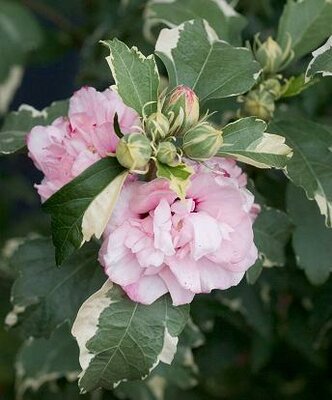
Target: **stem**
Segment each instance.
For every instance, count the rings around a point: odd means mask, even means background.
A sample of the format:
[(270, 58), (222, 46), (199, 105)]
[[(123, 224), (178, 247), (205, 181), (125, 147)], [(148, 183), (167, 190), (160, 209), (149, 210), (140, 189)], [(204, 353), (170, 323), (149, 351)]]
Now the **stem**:
[(151, 161), (150, 163), (149, 170), (145, 176), (145, 180), (148, 181), (150, 181), (156, 178), (156, 166), (154, 162), (155, 161)]

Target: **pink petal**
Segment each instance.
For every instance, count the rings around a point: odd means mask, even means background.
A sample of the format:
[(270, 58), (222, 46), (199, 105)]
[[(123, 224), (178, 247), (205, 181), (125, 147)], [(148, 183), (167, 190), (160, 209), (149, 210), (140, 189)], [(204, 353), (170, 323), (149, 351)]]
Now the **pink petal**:
[(202, 292), (207, 293), (214, 289), (220, 289), (224, 290), (230, 287), (238, 284), (244, 276), (244, 272), (237, 273), (226, 270), (209, 260), (205, 258), (200, 260), (200, 272), (201, 284)]
[(199, 268), (199, 263), (195, 262), (189, 255), (180, 259), (175, 256), (169, 258), (167, 262), (171, 270), (177, 279), (179, 283), (183, 288), (191, 291), (195, 293), (200, 293), (201, 291), (200, 275)]
[(165, 283), (170, 294), (172, 298), (173, 304), (175, 306), (186, 304), (190, 303), (193, 299), (195, 294), (189, 290), (183, 288), (169, 269), (169, 268), (165, 267), (159, 274)]
[(131, 300), (145, 304), (149, 305), (162, 296), (167, 292), (167, 288), (165, 284), (161, 278), (157, 275), (151, 275), (142, 277), (136, 282), (123, 288)]
[(192, 244), (192, 253), (194, 260), (198, 260), (207, 254), (214, 252), (219, 248), (221, 241), (221, 235), (219, 227), (217, 222), (214, 218), (203, 212), (198, 213), (194, 213), (189, 216), (193, 229), (194, 236)]
[(171, 216), (172, 218), (170, 207), (168, 203), (165, 199), (162, 199), (159, 204), (156, 208), (154, 212), (153, 222), (154, 240), (154, 247), (162, 251), (165, 255), (170, 256), (176, 253), (172, 241), (171, 231), (172, 223)]

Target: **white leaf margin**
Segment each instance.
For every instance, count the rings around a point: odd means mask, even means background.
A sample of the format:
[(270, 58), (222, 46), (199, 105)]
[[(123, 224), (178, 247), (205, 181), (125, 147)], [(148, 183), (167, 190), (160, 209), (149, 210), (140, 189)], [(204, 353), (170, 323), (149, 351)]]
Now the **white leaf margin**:
[(312, 53), (313, 58), (310, 62), (307, 68), (305, 75), (305, 83), (309, 82), (312, 77), (317, 74), (322, 74), (323, 77), (328, 76), (332, 76), (332, 71), (326, 71), (322, 70), (320, 71), (316, 71), (313, 75), (309, 75), (313, 65), (316, 60), (319, 56), (332, 49), (332, 35), (331, 35), (325, 44), (313, 52)]
[(93, 235), (98, 239), (100, 239), (113, 212), (120, 194), (122, 188), (129, 173), (130, 172), (126, 171), (117, 176), (103, 191), (99, 193), (95, 199), (89, 205), (84, 214), (82, 221), (82, 229), (83, 239), (82, 243), (90, 241)]
[[(80, 353), (79, 360), (82, 370), (78, 377), (81, 380), (89, 366), (95, 355), (88, 350), (86, 346), (90, 339), (94, 337), (98, 330), (99, 323), (99, 319), (104, 310), (114, 303), (109, 295), (110, 290), (113, 288), (113, 283), (108, 279), (101, 288), (84, 302), (79, 310), (73, 325), (71, 333), (75, 338), (78, 344)], [(160, 362), (171, 364), (177, 351), (178, 337), (173, 337), (165, 326), (164, 340), (162, 349), (155, 362), (150, 369), (149, 373), (158, 366)], [(115, 387), (120, 384), (124, 379), (114, 384)], [(142, 376), (142, 380), (146, 378), (146, 376)]]

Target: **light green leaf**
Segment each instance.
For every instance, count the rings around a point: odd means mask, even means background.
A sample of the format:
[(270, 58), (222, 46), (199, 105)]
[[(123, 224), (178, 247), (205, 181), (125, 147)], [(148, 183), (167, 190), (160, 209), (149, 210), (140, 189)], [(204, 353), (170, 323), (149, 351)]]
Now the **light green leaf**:
[(287, 194), (287, 208), (290, 216), (295, 226), (292, 242), (298, 266), (304, 270), (310, 282), (314, 284), (322, 284), (327, 280), (332, 270), (332, 230), (327, 228), (324, 224), (324, 218), (320, 215), (316, 204), (307, 200), (303, 191), (293, 185), (290, 185)]
[(307, 69), (306, 74), (306, 81), (309, 81), (313, 76), (320, 73), (323, 77), (328, 76), (332, 76), (332, 37), (331, 35), (327, 42), (322, 46), (312, 53), (313, 57)]
[(255, 84), (262, 67), (253, 58), (251, 51), (245, 48), (237, 48), (219, 39), (216, 33), (205, 20), (192, 20), (172, 29), (162, 29), (156, 44), (156, 54), (161, 58), (167, 69), (171, 87), (183, 84), (193, 88), (202, 103), (211, 99), (217, 99), (234, 96), (247, 92)]
[(284, 120), (277, 120), (270, 124), (270, 129), (284, 135), (295, 153), (292, 158), (288, 163), (285, 172), (295, 185), (302, 187), (306, 192), (308, 199), (316, 201), (322, 214), (325, 216), (327, 226), (332, 226), (332, 134), (329, 128), (311, 121), (299, 118), (293, 119), (288, 118)]
[(187, 190), (190, 184), (190, 178), (194, 171), (192, 167), (183, 163), (179, 164), (175, 166), (170, 166), (156, 161), (157, 172), (157, 177), (167, 179), (170, 183), (170, 187), (181, 199), (185, 198)]
[(331, 33), (332, 19), (332, 2), (329, 0), (289, 0), (285, 6), (283, 13), (280, 19), (279, 24), (277, 40), (284, 49), (287, 45), (287, 42), (290, 36), (292, 40), (292, 48), (295, 53), (295, 59), (299, 58), (318, 47)]
[(79, 354), (77, 344), (72, 336), (68, 325), (64, 324), (55, 331), (49, 339), (28, 339), (21, 348), (17, 356), (16, 365), (16, 394), (18, 399), (23, 398), (25, 392), (29, 389), (36, 391), (43, 385), (48, 382), (52, 382), (62, 378), (67, 378), (71, 381), (77, 378), (80, 368), (78, 360)]
[(72, 334), (76, 337), (80, 350), (80, 363), (83, 370), (80, 376), (79, 384), (83, 393), (101, 387), (111, 389), (122, 381), (142, 379), (148, 375), (153, 368), (161, 361), (171, 363), (175, 353), (178, 340), (177, 336), (181, 333), (188, 319), (189, 306), (176, 307), (172, 306), (169, 296), (164, 296), (148, 306), (133, 302), (124, 294), (120, 288), (107, 281), (102, 288), (87, 300), (82, 306), (73, 325)]
[(285, 138), (278, 135), (265, 132), (267, 126), (264, 121), (253, 117), (246, 117), (238, 120), (223, 127), (223, 143), (217, 155), (224, 157), (231, 157), (243, 162), (259, 168), (284, 168), (292, 155), (292, 151), (290, 147), (285, 144)]
[(281, 98), (297, 96), (298, 95), (319, 81), (319, 79), (313, 79), (309, 81), (306, 81), (304, 73), (300, 75), (291, 77), (292, 78), (288, 79), (281, 89), (282, 95), (281, 93)]
[(34, 16), (28, 9), (17, 2), (6, 0), (0, 0), (0, 52), (1, 56), (0, 71), (0, 82), (4, 81), (7, 77), (10, 70), (14, 65), (21, 65), (24, 61), (26, 56), (29, 52), (37, 49), (42, 44), (42, 33), (37, 20)]
[(238, 13), (224, 0), (175, 0), (171, 1), (157, 0), (150, 0), (146, 6), (144, 30), (146, 37), (152, 41), (154, 38), (151, 30), (157, 25), (162, 24), (166, 25), (171, 29), (189, 20), (202, 18), (206, 20), (222, 40), (234, 45), (241, 45), (241, 32), (247, 23), (246, 19)]
[(11, 112), (5, 119), (4, 123), (0, 131), (0, 154), (10, 154), (26, 146), (25, 145), (26, 136), (34, 126), (41, 125), (45, 126), (51, 124), (56, 118), (67, 115), (69, 102), (67, 100), (55, 102), (48, 107), (41, 111), (36, 110), (32, 107), (27, 105), (22, 105), (18, 111)]
[(60, 268), (56, 267), (54, 260), (54, 249), (50, 239), (42, 239), (28, 240), (18, 248), (11, 260), (11, 265), (16, 271), (18, 276), (12, 288), (12, 301), (13, 309), (7, 316), (6, 320), (7, 326), (17, 329), (26, 337), (39, 337), (48, 336), (60, 325), (67, 321), (72, 322), (83, 301), (99, 287), (104, 278), (103, 272), (97, 261), (98, 246), (92, 243), (80, 250)]
[(119, 194), (126, 175), (126, 171), (118, 162), (115, 157), (107, 157), (98, 161), (77, 177), (63, 187), (46, 201), (43, 205), (44, 210), (52, 215), (52, 228), (53, 242), (56, 248), (56, 263), (59, 265), (86, 241), (90, 239), (93, 234), (99, 239), (105, 228)]
[[(159, 86), (159, 75), (155, 59), (153, 55), (146, 57), (135, 47), (130, 49), (122, 42), (116, 39), (101, 42), (110, 49), (110, 55), (106, 59), (111, 69), (116, 85), (117, 91), (126, 105), (136, 110), (141, 115), (145, 114), (148, 115), (156, 111), (157, 107), (158, 92)], [(146, 106), (147, 102), (151, 104)]]

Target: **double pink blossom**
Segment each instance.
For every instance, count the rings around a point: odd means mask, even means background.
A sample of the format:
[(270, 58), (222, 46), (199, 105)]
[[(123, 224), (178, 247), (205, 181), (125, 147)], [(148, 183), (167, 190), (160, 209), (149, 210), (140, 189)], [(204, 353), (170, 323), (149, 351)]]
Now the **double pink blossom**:
[(132, 133), (139, 124), (139, 116), (134, 110), (126, 106), (118, 94), (109, 88), (101, 93), (90, 87), (84, 87), (75, 93), (70, 100), (68, 116), (58, 118), (49, 126), (35, 126), (27, 137), (27, 144), (30, 156), (38, 169), (43, 172), (44, 178), (40, 184), (36, 186), (43, 201), (55, 192), (101, 158), (115, 152), (116, 146), (119, 140), (114, 131), (114, 115), (118, 114), (119, 125), (123, 133)]
[(191, 302), (195, 294), (208, 293), (215, 289), (226, 289), (239, 283), (246, 271), (257, 260), (257, 250), (254, 243), (252, 225), (259, 208), (254, 202), (254, 197), (245, 187), (247, 178), (233, 160), (214, 159), (206, 166), (197, 167), (185, 200), (180, 200), (170, 188), (167, 180), (159, 179), (148, 182), (129, 182), (123, 190), (114, 213), (109, 223), (100, 252), (99, 259), (110, 279), (121, 286), (132, 300), (146, 304), (150, 304), (169, 291), (175, 306)]

